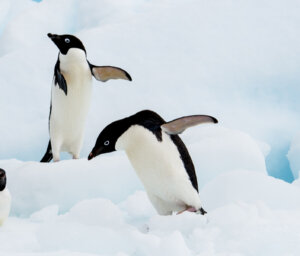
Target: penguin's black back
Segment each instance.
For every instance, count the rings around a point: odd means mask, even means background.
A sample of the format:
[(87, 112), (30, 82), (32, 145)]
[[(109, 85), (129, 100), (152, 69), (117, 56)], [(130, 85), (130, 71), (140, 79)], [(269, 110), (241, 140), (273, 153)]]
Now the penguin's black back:
[(46, 152), (43, 157), (40, 161), (41, 162), (50, 162), (53, 158), (51, 143), (50, 139), (48, 145)]
[(188, 174), (194, 188), (198, 191), (198, 187), (197, 178), (193, 162), (185, 145), (181, 139), (178, 135), (171, 135), (170, 137), (176, 146), (179, 152), (185, 168)]

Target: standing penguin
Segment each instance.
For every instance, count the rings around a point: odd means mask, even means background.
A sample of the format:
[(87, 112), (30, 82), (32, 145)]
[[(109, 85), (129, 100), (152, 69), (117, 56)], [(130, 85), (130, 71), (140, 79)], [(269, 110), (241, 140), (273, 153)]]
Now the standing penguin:
[(201, 205), (198, 190), (197, 178), (192, 160), (185, 145), (177, 134), (182, 133), (186, 128), (203, 123), (216, 123), (218, 122), (214, 117), (203, 115), (188, 116), (179, 118), (167, 123), (155, 112), (149, 110), (145, 110), (131, 116), (114, 122), (110, 124), (102, 131), (98, 137), (95, 145), (88, 158), (89, 160), (100, 154), (111, 152), (117, 150), (125, 150), (127, 155), (137, 174), (144, 186), (150, 200), (157, 211), (161, 215), (169, 215), (175, 212), (180, 213), (186, 210), (206, 214)]
[(11, 196), (9, 191), (6, 187), (6, 174), (4, 170), (0, 168), (0, 227), (9, 215), (10, 210), (11, 206)]
[(110, 79), (119, 79), (132, 80), (129, 74), (124, 70), (116, 67), (108, 66), (96, 66), (89, 63), (87, 59), (85, 47), (79, 39), (72, 35), (57, 35), (48, 33), (48, 36), (56, 45), (60, 50), (56, 64), (54, 68), (54, 75), (51, 93), (51, 100), (49, 120), (49, 125), (50, 139), (47, 150), (40, 162), (49, 162), (53, 159), (55, 161), (59, 161), (60, 157), (60, 152), (69, 152), (74, 158), (78, 160), (83, 141), (85, 123), (90, 103), (92, 88), (92, 76), (101, 81), (105, 82)]

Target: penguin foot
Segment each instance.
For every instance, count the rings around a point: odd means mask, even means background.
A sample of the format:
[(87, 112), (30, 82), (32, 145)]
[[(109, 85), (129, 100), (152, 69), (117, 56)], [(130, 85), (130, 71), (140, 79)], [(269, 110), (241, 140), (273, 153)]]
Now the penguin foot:
[(192, 212), (197, 212), (197, 210), (193, 207), (189, 207), (185, 210), (187, 211)]
[(207, 213), (202, 207), (196, 212), (199, 213), (202, 215), (208, 214)]
[(187, 208), (181, 211), (177, 212), (177, 215), (181, 214), (186, 211), (191, 212), (197, 212), (195, 213), (199, 212), (193, 207), (187, 207)]
[(59, 162), (60, 161), (60, 157), (59, 154), (54, 154), (53, 157), (53, 162)]

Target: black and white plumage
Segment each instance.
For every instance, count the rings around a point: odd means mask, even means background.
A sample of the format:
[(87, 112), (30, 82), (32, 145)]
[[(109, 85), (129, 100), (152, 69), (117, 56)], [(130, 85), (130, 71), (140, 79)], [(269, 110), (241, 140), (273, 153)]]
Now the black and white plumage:
[(0, 168), (0, 226), (2, 225), (9, 215), (11, 206), (11, 196), (9, 191), (6, 186), (6, 180), (7, 182), (6, 174), (4, 170)]
[(48, 33), (48, 37), (56, 44), (60, 51), (54, 69), (54, 75), (51, 93), (51, 100), (49, 120), (49, 126), (50, 140), (45, 155), (40, 162), (48, 162), (52, 160), (58, 161), (60, 157), (60, 152), (64, 151), (70, 153), (76, 160), (79, 156), (83, 141), (85, 123), (90, 103), (92, 88), (92, 75), (98, 80), (104, 82), (111, 79), (123, 79), (131, 81), (130, 75), (124, 70), (120, 68), (109, 66), (96, 66), (89, 63), (86, 57), (86, 51), (84, 46), (79, 39), (72, 35), (57, 35)]
[(203, 123), (218, 123), (214, 117), (203, 115), (188, 116), (176, 119), (170, 122), (166, 122), (155, 112), (148, 110), (144, 110), (134, 115), (114, 122), (110, 124), (102, 131), (98, 137), (95, 145), (88, 158), (89, 160), (100, 154), (107, 153), (117, 150), (124, 150), (145, 188), (149, 198), (159, 214), (164, 215), (169, 215), (175, 212), (179, 213), (186, 210), (198, 212), (202, 214), (206, 213), (202, 208), (198, 192), (198, 187), (195, 169), (191, 158), (185, 145), (178, 135), (189, 127)]

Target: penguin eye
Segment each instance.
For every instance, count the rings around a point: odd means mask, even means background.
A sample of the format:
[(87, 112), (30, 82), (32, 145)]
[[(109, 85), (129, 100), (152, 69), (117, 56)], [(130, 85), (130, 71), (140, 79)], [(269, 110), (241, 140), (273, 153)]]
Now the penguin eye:
[(103, 143), (105, 144), (103, 145), (108, 146), (110, 142), (108, 141), (110, 140), (108, 140)]
[(70, 39), (69, 38), (65, 38), (65, 42), (68, 43), (70, 43)]

